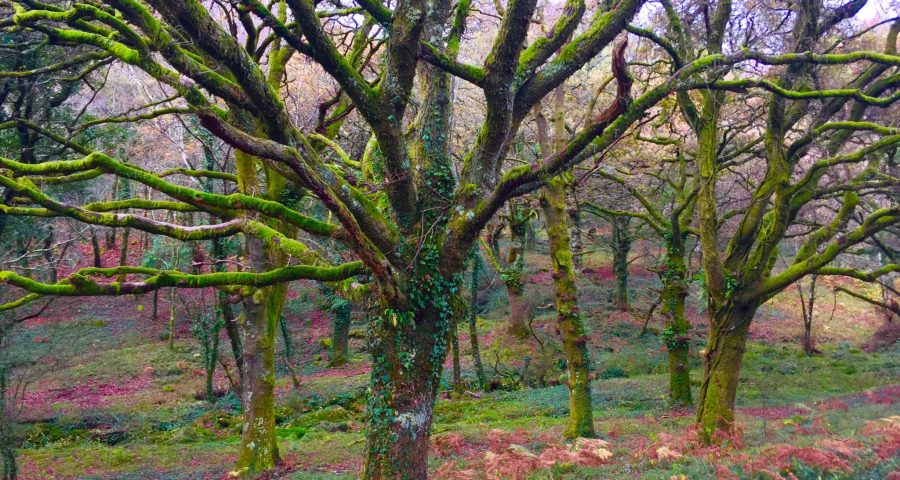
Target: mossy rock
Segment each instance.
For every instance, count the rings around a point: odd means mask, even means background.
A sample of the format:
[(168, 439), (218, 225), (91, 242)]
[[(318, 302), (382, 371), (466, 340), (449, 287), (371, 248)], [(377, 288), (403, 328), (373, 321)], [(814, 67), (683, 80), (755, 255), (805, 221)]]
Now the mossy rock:
[(352, 413), (346, 409), (340, 406), (332, 405), (313, 412), (308, 413), (295, 418), (289, 423), (290, 427), (300, 427), (313, 428), (325, 424), (337, 424), (350, 422), (353, 418)]

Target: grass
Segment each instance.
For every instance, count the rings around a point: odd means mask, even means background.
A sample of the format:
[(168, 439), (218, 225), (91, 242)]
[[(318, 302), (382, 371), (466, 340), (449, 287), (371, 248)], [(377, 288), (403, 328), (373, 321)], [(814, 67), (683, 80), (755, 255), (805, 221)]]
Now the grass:
[[(531, 471), (523, 479), (648, 478), (717, 478), (720, 466), (745, 478), (767, 478), (747, 465), (782, 445), (817, 448), (827, 441), (857, 442), (853, 473), (821, 469), (798, 462), (790, 467), (796, 478), (882, 478), (900, 467), (896, 458), (877, 458), (872, 442), (882, 437), (863, 434), (881, 419), (896, 414), (896, 404), (861, 394), (896, 384), (900, 374), (900, 347), (878, 354), (865, 354), (856, 347), (867, 330), (854, 325), (854, 317), (835, 315), (828, 324), (833, 332), (847, 326), (847, 333), (827, 335), (819, 346), (823, 354), (807, 358), (799, 348), (799, 319), (790, 324), (796, 303), (788, 296), (769, 303), (754, 326), (756, 334), (745, 355), (738, 399), (738, 420), (743, 428), (744, 449), (717, 452), (715, 456), (685, 450), (683, 458), (659, 463), (651, 453), (660, 444), (682, 447), (693, 418), (682, 410), (672, 410), (667, 399), (666, 353), (656, 324), (640, 337), (640, 322), (610, 309), (605, 286), (582, 277), (579, 287), (590, 338), (590, 355), (599, 378), (591, 383), (595, 422), (599, 435), (609, 441), (613, 460), (595, 467), (564, 463)], [(239, 440), (239, 400), (230, 394), (213, 405), (193, 398), (202, 386), (196, 341), (182, 335), (172, 351), (156, 336), (161, 326), (142, 326), (141, 312), (126, 303), (121, 318), (93, 315), (83, 306), (78, 317), (59, 323), (40, 323), (21, 330), (17, 357), (36, 356), (47, 370), (31, 387), (36, 395), (48, 395), (61, 389), (87, 385), (136, 386), (112, 396), (102, 389), (84, 391), (98, 399), (90, 408), (79, 407), (77, 398), (59, 400), (25, 427), (26, 447), (20, 452), (23, 478), (169, 479), (220, 478), (233, 463)], [(302, 391), (294, 391), (279, 354), (278, 441), (290, 470), (283, 478), (324, 480), (355, 478), (364, 456), (364, 402), (368, 377), (362, 339), (353, 338), (353, 363), (339, 370), (326, 369), (319, 338), (327, 328), (327, 318), (316, 310), (321, 295), (313, 286), (301, 285), (287, 308), (296, 354), (293, 361), (303, 379)], [(435, 409), (434, 436), (459, 439), (460, 452), (432, 454), (429, 465), (449, 480), (468, 469), (485, 473), (484, 452), (506, 455), (506, 445), (492, 441), (492, 431), (503, 431), (535, 454), (560, 446), (568, 409), (567, 391), (552, 309), (536, 309), (534, 332), (554, 352), (548, 362), (544, 385), (439, 400)], [(515, 376), (527, 347), (510, 347), (503, 337), (506, 316), (505, 293), (496, 281), (482, 298), (478, 324), (486, 366), (490, 374), (498, 357), (500, 370)], [(538, 307), (552, 302), (552, 286), (530, 284), (526, 294)], [(646, 275), (632, 279), (639, 306), (656, 279)], [(466, 328), (461, 329), (464, 377), (473, 380)], [(704, 347), (702, 321), (693, 300), (690, 308), (701, 322), (694, 325), (692, 351)], [(848, 298), (835, 310), (864, 316), (872, 313)], [(585, 256), (586, 269), (608, 265), (603, 252)], [(692, 382), (699, 385), (699, 358), (692, 357)], [(529, 264), (545, 267), (539, 254), (529, 254)]]

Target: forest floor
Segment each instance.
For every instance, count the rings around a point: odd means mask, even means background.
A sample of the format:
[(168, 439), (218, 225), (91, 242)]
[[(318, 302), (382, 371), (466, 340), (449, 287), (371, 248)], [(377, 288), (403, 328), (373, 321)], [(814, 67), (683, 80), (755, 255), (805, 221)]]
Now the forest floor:
[[(570, 445), (561, 439), (568, 408), (554, 326), (553, 287), (545, 254), (529, 254), (528, 296), (535, 307), (534, 337), (542, 342), (509, 342), (504, 332), (505, 292), (497, 279), (486, 273), (478, 325), (487, 373), (505, 379), (500, 390), (484, 393), (475, 389), (466, 328), (460, 327), (463, 373), (469, 389), (456, 399), (443, 392), (438, 400), (430, 460), (434, 478), (447, 480), (640, 478), (657, 479), (756, 478), (900, 478), (900, 346), (872, 355), (857, 348), (882, 322), (878, 313), (862, 302), (824, 288), (814, 328), (821, 354), (808, 358), (799, 347), (802, 327), (796, 290), (785, 292), (763, 307), (754, 322), (737, 397), (740, 434), (719, 448), (697, 446), (690, 409), (669, 407), (667, 397), (666, 355), (657, 318), (640, 337), (641, 319), (610, 307), (613, 281), (608, 259), (599, 254), (586, 255), (579, 286), (580, 302), (590, 333), (590, 349), (598, 379), (592, 382), (595, 426), (601, 440)], [(21, 479), (225, 479), (239, 447), (239, 400), (229, 393), (212, 403), (202, 400), (203, 374), (198, 343), (191, 335), (189, 315), (207, 300), (196, 292), (176, 300), (176, 335), (174, 349), (167, 348), (168, 294), (161, 295), (158, 320), (152, 321), (152, 297), (63, 299), (19, 330), (16, 349), (31, 363), (21, 415), (25, 447), (20, 452)], [(329, 370), (323, 340), (330, 335), (330, 321), (317, 286), (300, 282), (293, 287), (285, 312), (301, 387), (295, 390), (280, 350), (278, 360), (278, 433), (284, 465), (278, 479), (354, 479), (361, 466), (365, 447), (363, 418), (368, 371), (363, 322), (358, 318), (351, 333), (352, 362)], [(692, 376), (696, 388), (706, 327), (699, 300), (693, 297), (688, 308), (692, 325)], [(630, 282), (636, 311), (646, 308), (659, 282), (635, 261)], [(532, 357), (525, 384), (519, 374), (526, 356)], [(219, 368), (216, 385), (224, 391), (229, 381)], [(228, 345), (223, 336), (221, 354), (230, 361)]]

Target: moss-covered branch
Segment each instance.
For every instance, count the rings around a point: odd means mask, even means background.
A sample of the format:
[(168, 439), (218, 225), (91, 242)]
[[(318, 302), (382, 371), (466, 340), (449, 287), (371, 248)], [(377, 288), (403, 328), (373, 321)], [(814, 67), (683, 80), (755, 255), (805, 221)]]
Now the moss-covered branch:
[[(115, 296), (129, 294), (142, 294), (166, 287), (188, 288), (231, 287), (264, 287), (302, 279), (322, 281), (339, 281), (363, 273), (364, 269), (362, 262), (355, 261), (334, 267), (319, 267), (304, 265), (288, 266), (260, 273), (242, 272), (218, 272), (202, 274), (191, 274), (180, 272), (138, 267), (85, 268), (56, 283), (43, 283), (11, 271), (0, 271), (0, 282), (18, 287), (37, 295), (78, 296)], [(111, 282), (101, 283), (91, 277), (100, 277), (113, 278), (122, 274), (131, 275), (149, 275), (144, 281)]]
[(86, 54), (73, 57), (69, 59), (53, 64), (42, 67), (29, 70), (0, 70), (0, 78), (22, 78), (60, 71), (71, 67), (80, 65), (95, 60), (104, 60), (110, 57), (106, 52), (91, 52)]
[[(271, 217), (286, 221), (309, 233), (330, 236), (338, 234), (339, 227), (304, 215), (277, 202), (240, 193), (221, 195), (181, 186), (162, 180), (161, 176), (134, 166), (120, 162), (102, 153), (94, 152), (82, 159), (47, 162), (31, 165), (0, 157), (0, 165), (13, 171), (20, 175), (37, 175), (60, 174), (89, 171), (97, 169), (139, 182), (197, 208), (228, 217), (237, 216), (243, 209), (249, 209)], [(233, 175), (217, 172), (176, 169), (165, 173), (174, 172), (207, 176), (226, 179), (236, 179)], [(36, 189), (26, 190), (36, 194), (41, 194)]]
[(900, 222), (900, 207), (890, 207), (877, 210), (866, 217), (862, 224), (831, 242), (820, 252), (810, 256), (804, 260), (796, 262), (782, 272), (763, 281), (757, 286), (743, 293), (741, 297), (767, 299), (807, 274), (817, 272), (823, 269), (836, 258), (839, 254), (852, 246), (864, 241), (876, 233)]

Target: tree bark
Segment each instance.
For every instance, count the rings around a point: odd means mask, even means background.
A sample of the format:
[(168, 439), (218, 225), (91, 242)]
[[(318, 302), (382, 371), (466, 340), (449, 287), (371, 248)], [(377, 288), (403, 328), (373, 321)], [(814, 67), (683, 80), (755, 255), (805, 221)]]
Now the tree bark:
[(530, 302), (524, 296), (524, 280), (525, 227), (528, 220), (521, 220), (523, 214), (515, 207), (511, 207), (510, 227), (512, 244), (508, 254), (507, 266), (503, 273), (504, 281), (507, 291), (510, 312), (508, 330), (515, 338), (523, 339), (528, 336), (528, 330), (527, 321), (530, 314)]
[(518, 280), (509, 282), (506, 286), (507, 290), (509, 307), (510, 311), (509, 316), (508, 332), (514, 337), (522, 340), (528, 336), (528, 332), (527, 319), (529, 315), (529, 303), (523, 294), (523, 287), (518, 284)]
[(8, 376), (8, 367), (5, 365), (0, 365), (0, 461), (3, 467), (2, 472), (2, 480), (16, 480), (18, 470), (12, 432), (12, 424), (13, 420), (9, 415), (11, 409), (7, 402), (9, 400), (7, 384)]
[(174, 350), (175, 328), (175, 305), (177, 289), (173, 288), (170, 291), (170, 296), (169, 300), (170, 302), (168, 331), (168, 346), (169, 350)]
[(629, 307), (628, 292), (628, 257), (631, 247), (631, 239), (628, 234), (628, 225), (630, 222), (630, 218), (621, 216), (616, 216), (612, 218), (613, 231), (613, 268), (616, 281), (616, 286), (614, 304), (619, 311), (628, 311)]
[[(236, 318), (227, 294), (222, 291), (217, 291), (217, 307), (222, 314), (223, 323), (228, 336), (234, 360), (239, 377), (243, 378), (242, 365), (242, 351), (239, 331)], [(226, 258), (225, 246), (223, 239), (213, 239), (211, 242), (211, 258), (214, 263), (213, 270), (220, 272), (227, 271), (223, 262)]]
[[(243, 423), (240, 452), (238, 457), (237, 470), (242, 478), (254, 478), (256, 474), (275, 468), (279, 460), (275, 431), (274, 404), (275, 369), (275, 340), (284, 294), (273, 290), (286, 288), (282, 286), (260, 289), (244, 299), (244, 321), (240, 324), (243, 365)], [(264, 247), (259, 240), (248, 236), (245, 245), (248, 260), (254, 271), (265, 271), (268, 264)]]
[(350, 302), (344, 299), (340, 299), (341, 303), (333, 305), (332, 309), (334, 317), (333, 322), (332, 341), (331, 356), (329, 364), (330, 367), (338, 367), (347, 364), (349, 360), (349, 334), (351, 323), (351, 318), (352, 306)]
[(455, 314), (451, 318), (451, 323), (449, 333), (450, 344), (452, 353), (452, 373), (453, 391), (457, 394), (462, 394), (463, 390), (463, 385), (461, 377), (461, 368), (458, 333), (458, 323)]
[(477, 327), (478, 296), (479, 280), (479, 274), (481, 267), (481, 260), (476, 251), (472, 256), (472, 268), (470, 288), (469, 316), (468, 321), (471, 348), (471, 352), (479, 386), (482, 390), (486, 389), (487, 381), (481, 358)]
[(678, 405), (690, 405), (692, 401), (689, 362), (689, 352), (690, 344), (688, 333), (690, 326), (685, 317), (685, 301), (687, 296), (686, 271), (683, 246), (679, 244), (671, 244), (667, 246), (666, 262), (661, 274), (663, 282), (662, 299), (662, 312), (666, 317), (666, 326), (664, 332), (664, 338), (668, 351), (669, 377), (669, 389), (671, 403)]
[[(93, 266), (96, 268), (102, 268), (102, 258), (101, 251), (98, 238), (95, 231), (92, 227), (90, 230), (91, 234), (91, 241), (93, 256)], [(155, 320), (155, 314), (154, 317)]]
[(56, 283), (58, 280), (56, 265), (53, 261), (53, 254), (52, 250), (53, 242), (55, 237), (53, 228), (51, 228), (44, 240), (43, 250), (43, 255), (47, 263), (49, 276), (51, 283)]
[(803, 319), (804, 331), (802, 341), (802, 346), (807, 356), (811, 356), (822, 352), (816, 349), (811, 329), (813, 320), (816, 296), (816, 287), (817, 275), (812, 274), (810, 278), (808, 297), (805, 298), (803, 294), (803, 284), (798, 282), (797, 286), (800, 298), (801, 308)]
[(571, 246), (573, 266), (576, 271), (581, 271), (583, 260), (583, 241), (581, 228), (582, 222), (580, 205), (576, 197), (568, 209), (568, 214), (571, 221)]
[[(130, 228), (125, 228), (121, 237), (121, 242), (119, 256), (119, 266), (127, 266), (127, 256), (129, 245)], [(123, 283), (127, 280), (127, 275), (123, 274), (118, 276), (118, 282)]]
[(427, 459), (434, 409), (434, 402), (446, 354), (446, 342), (451, 312), (432, 310), (404, 313), (400, 310), (388, 309), (384, 317), (373, 319), (371, 349), (373, 360), (371, 383), (372, 392), (367, 411), (367, 453), (362, 478), (368, 480), (427, 479)]
[(696, 418), (698, 424), (701, 441), (708, 444), (722, 441), (733, 432), (735, 396), (739, 381), (742, 358), (744, 353), (750, 324), (758, 307), (757, 305), (737, 305), (729, 303), (715, 312), (711, 312), (711, 324), (709, 337), (706, 349), (702, 354), (704, 362), (704, 375), (698, 395)]
[(587, 338), (577, 302), (577, 292), (572, 253), (570, 247), (565, 208), (565, 189), (563, 179), (558, 177), (551, 180), (542, 192), (541, 201), (547, 225), (556, 294), (557, 323), (563, 345), (567, 363), (570, 412), (567, 426), (563, 435), (568, 438), (595, 437), (592, 413), (592, 403), (590, 393), (590, 359), (587, 348)]

